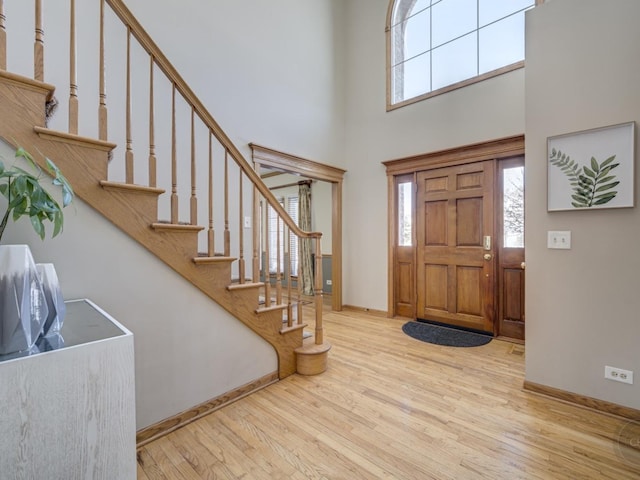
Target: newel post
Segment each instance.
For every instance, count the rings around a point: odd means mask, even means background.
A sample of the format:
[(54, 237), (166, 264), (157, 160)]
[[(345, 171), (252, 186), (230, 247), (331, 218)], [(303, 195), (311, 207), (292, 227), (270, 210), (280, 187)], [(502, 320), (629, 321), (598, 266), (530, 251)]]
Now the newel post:
[(322, 288), (323, 284), (322, 259), (321, 246), (321, 237), (317, 237), (315, 243), (315, 282), (314, 291), (316, 320), (315, 331), (315, 345), (322, 345), (324, 341), (323, 338), (323, 292)]

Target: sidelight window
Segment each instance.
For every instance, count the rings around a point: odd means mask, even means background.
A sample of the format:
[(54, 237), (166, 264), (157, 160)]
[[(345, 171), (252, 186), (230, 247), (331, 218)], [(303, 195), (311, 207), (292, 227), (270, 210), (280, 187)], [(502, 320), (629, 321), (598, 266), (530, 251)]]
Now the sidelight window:
[(413, 196), (413, 182), (404, 182), (398, 184), (398, 223), (397, 227), (398, 235), (398, 246), (412, 246), (412, 228)]
[(524, 166), (505, 168), (503, 172), (503, 244), (505, 248), (524, 248)]

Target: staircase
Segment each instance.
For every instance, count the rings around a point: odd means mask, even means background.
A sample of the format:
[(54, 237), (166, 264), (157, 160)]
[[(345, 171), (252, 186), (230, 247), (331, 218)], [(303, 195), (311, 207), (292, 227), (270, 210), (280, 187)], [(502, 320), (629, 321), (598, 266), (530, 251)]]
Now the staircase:
[[(35, 27), (33, 78), (7, 71), (7, 34), (5, 26), (4, 1), (0, 1), (0, 136), (15, 147), (25, 146), (43, 166), (45, 156), (54, 159), (73, 187), (78, 196), (272, 345), (277, 352), (279, 379), (297, 372), (309, 376), (326, 370), (329, 344), (324, 342), (322, 320), (321, 233), (301, 231), (171, 64), (120, 0), (97, 0), (99, 7), (100, 42), (96, 49), (99, 77), (99, 98), (94, 100), (97, 105), (98, 138), (79, 135), (79, 112), (83, 111), (78, 97), (77, 72), (83, 67), (76, 64), (76, 0), (69, 0), (69, 90), (57, 88), (44, 81), (44, 43), (41, 0), (35, 0), (35, 18), (30, 20)], [(315, 335), (303, 341), (304, 322), (299, 287), (293, 291), (291, 278), (282, 287), (282, 277), (292, 269), (278, 265), (275, 284), (260, 282), (261, 245), (270, 234), (268, 222), (259, 221), (267, 209), (273, 209), (278, 215), (277, 250), (293, 236), (315, 243)], [(110, 112), (106, 92), (105, 44), (111, 43), (105, 21), (106, 15), (119, 19), (126, 32), (124, 139), (115, 142), (108, 134)], [(48, 129), (47, 107), (65, 99), (68, 112), (68, 132)], [(133, 56), (141, 53), (147, 57), (145, 99), (135, 98), (132, 83), (140, 80), (135, 77)], [(145, 124), (148, 142), (144, 160), (140, 162), (133, 147), (132, 132), (139, 131), (140, 122)], [(155, 147), (157, 132), (170, 132), (170, 141), (165, 149)], [(139, 105), (143, 100), (147, 104), (146, 120), (132, 114), (132, 105)], [(252, 238), (244, 238), (244, 223), (247, 216), (252, 218)], [(170, 91), (170, 99), (159, 99), (159, 91)], [(189, 144), (186, 162), (179, 146)], [(147, 179), (144, 185), (135, 182), (142, 171)], [(160, 169), (161, 158), (169, 164), (168, 171)], [(186, 186), (177, 181), (185, 177), (191, 177)], [(167, 112), (155, 110), (170, 104)], [(249, 261), (245, 257), (245, 251), (251, 252)], [(204, 182), (205, 195), (199, 195)], [(120, 174), (125, 178), (109, 180)], [(186, 141), (180, 137), (186, 131)]]

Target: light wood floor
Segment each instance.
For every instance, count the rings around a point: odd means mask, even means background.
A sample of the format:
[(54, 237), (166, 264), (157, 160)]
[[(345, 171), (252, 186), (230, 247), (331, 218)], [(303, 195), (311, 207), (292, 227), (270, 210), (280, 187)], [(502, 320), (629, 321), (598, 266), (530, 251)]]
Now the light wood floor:
[(327, 372), (317, 377), (291, 376), (145, 446), (139, 452), (138, 479), (494, 479), (640, 479), (640, 452), (618, 444), (616, 437), (629, 422), (522, 391), (525, 347), (495, 340), (483, 347), (457, 349), (430, 345), (407, 337), (401, 330), (403, 322), (351, 312), (327, 313), (325, 338), (333, 344)]

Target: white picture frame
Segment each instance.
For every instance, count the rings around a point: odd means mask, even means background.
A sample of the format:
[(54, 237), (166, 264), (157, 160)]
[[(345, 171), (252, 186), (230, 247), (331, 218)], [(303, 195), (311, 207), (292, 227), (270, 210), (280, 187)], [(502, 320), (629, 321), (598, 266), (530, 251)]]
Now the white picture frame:
[(587, 210), (615, 208), (626, 208), (634, 206), (635, 133), (635, 121), (549, 137), (547, 141), (548, 199), (548, 211)]

